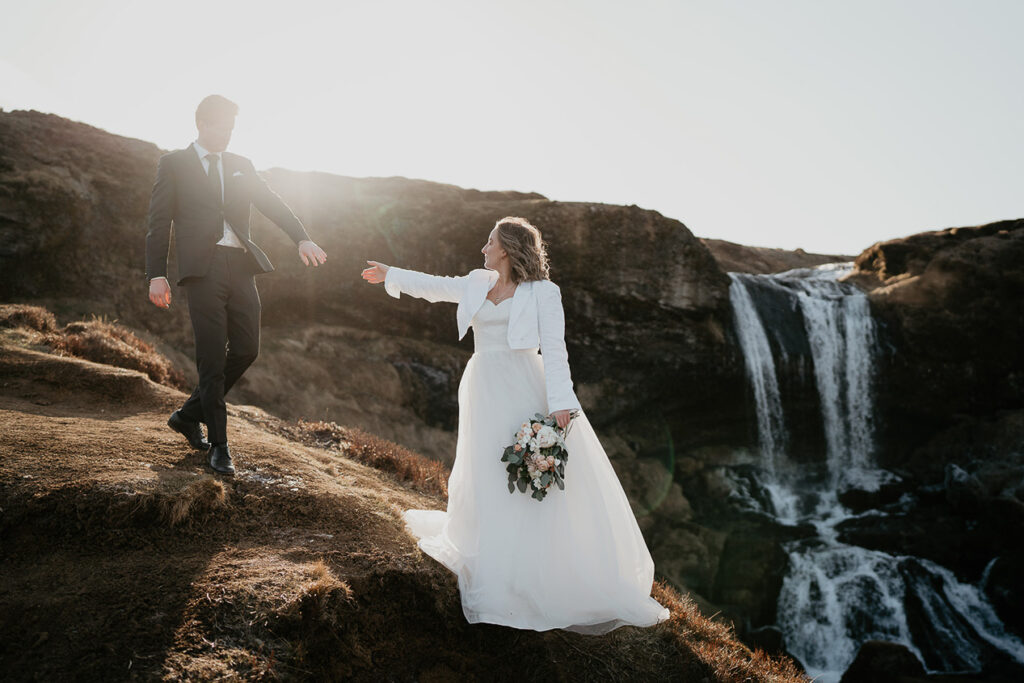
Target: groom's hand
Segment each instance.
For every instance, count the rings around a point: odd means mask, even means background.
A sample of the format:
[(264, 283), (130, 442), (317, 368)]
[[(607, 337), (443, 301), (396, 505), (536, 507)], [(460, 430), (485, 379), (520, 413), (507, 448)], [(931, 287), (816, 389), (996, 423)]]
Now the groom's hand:
[(302, 240), (298, 246), (299, 255), (306, 266), (312, 265), (315, 267), (325, 262), (327, 258), (323, 249), (310, 240)]
[(171, 300), (171, 292), (169, 284), (166, 278), (162, 277), (157, 277), (150, 280), (149, 295), (150, 301), (155, 305), (162, 308), (169, 308)]

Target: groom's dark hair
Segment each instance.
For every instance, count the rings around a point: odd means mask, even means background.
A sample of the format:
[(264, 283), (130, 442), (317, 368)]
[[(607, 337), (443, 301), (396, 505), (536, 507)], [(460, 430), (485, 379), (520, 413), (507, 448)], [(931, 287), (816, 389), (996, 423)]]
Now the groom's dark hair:
[(226, 98), (220, 95), (214, 94), (206, 97), (200, 102), (196, 110), (195, 115), (196, 121), (203, 120), (213, 122), (231, 120), (238, 114), (239, 108), (237, 104)]

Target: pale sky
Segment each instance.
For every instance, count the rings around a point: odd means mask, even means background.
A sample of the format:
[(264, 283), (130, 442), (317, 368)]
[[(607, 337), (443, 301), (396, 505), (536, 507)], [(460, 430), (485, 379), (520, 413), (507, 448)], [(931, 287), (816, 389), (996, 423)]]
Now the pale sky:
[(473, 188), (537, 191), (554, 200), (635, 204), (683, 221), (695, 234), (747, 244), (855, 254), (874, 242), (925, 230), (1024, 217), (1024, 3), (1018, 0), (889, 0), (465, 1), (218, 2), (214, 0), (0, 0), (0, 108), (44, 110), (176, 150), (194, 139), (193, 109), (204, 95), (220, 92), (242, 106), (230, 149), (251, 158), (257, 167), (323, 171), (352, 176), (407, 176)]

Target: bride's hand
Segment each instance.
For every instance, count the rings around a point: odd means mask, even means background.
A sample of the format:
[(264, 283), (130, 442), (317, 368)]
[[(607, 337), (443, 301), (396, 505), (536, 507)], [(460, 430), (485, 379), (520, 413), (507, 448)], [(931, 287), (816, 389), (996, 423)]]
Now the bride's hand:
[(372, 284), (377, 284), (384, 282), (389, 266), (373, 261), (367, 261), (367, 263), (371, 265), (371, 267), (364, 269), (361, 274), (362, 278)]
[(568, 410), (558, 410), (551, 414), (555, 419), (560, 428), (565, 429), (569, 423), (571, 418), (571, 412)]

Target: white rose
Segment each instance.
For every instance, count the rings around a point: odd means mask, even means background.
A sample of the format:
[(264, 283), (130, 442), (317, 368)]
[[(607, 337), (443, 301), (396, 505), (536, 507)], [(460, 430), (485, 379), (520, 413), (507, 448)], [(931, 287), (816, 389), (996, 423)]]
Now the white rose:
[(554, 446), (557, 442), (558, 438), (557, 434), (550, 426), (546, 426), (538, 433), (537, 438), (539, 445), (543, 448)]

